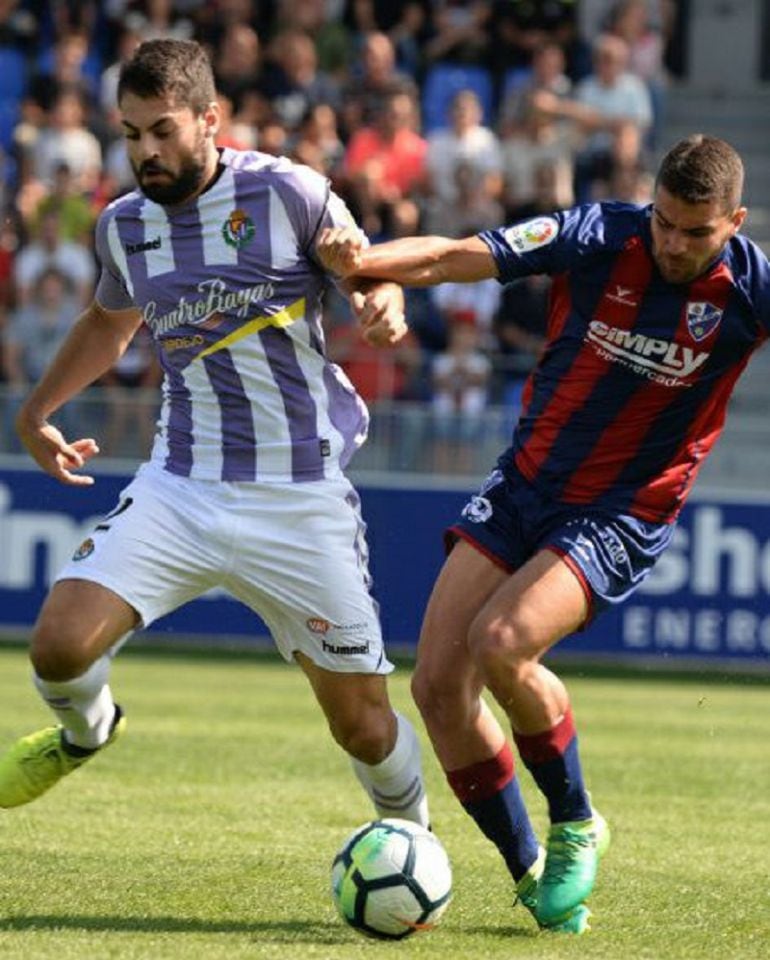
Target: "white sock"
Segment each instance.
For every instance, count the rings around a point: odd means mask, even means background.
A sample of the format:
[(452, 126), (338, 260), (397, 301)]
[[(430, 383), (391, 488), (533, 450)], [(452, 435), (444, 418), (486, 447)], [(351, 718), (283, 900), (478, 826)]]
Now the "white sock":
[(379, 764), (369, 765), (352, 757), (352, 763), (355, 774), (372, 800), (379, 816), (407, 819), (427, 827), (429, 823), (428, 804), (422, 772), (420, 745), (414, 728), (406, 718), (397, 713), (398, 730), (395, 746), (389, 755)]
[(62, 723), (66, 740), (73, 745), (87, 749), (95, 749), (107, 742), (115, 715), (115, 704), (107, 682), (109, 674), (111, 657), (108, 653), (101, 657), (81, 676), (71, 680), (61, 682), (45, 681), (33, 673), (34, 683), (40, 694)]

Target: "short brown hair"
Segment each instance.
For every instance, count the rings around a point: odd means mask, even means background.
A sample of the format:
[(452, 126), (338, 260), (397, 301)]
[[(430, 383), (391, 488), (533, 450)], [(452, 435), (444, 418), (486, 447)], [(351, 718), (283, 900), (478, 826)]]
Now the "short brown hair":
[(200, 115), (217, 96), (211, 64), (202, 46), (194, 41), (170, 39), (155, 39), (141, 43), (129, 61), (122, 66), (119, 77), (117, 94), (118, 102), (127, 91), (146, 99), (173, 95), (179, 106), (188, 106), (196, 115)]
[(663, 158), (655, 182), (656, 187), (661, 186), (674, 196), (688, 203), (700, 203), (718, 200), (726, 211), (732, 212), (740, 203), (744, 178), (744, 168), (740, 157), (733, 147), (723, 140), (702, 134), (695, 134), (676, 143)]

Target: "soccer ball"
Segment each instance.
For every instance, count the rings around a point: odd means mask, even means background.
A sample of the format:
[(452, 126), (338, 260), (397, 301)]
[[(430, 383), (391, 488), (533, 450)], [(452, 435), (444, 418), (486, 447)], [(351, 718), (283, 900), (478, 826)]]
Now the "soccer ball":
[(437, 837), (427, 829), (413, 822), (394, 818), (372, 821), (360, 827), (346, 839), (332, 863), (332, 891), (334, 901), (341, 916), (354, 929), (371, 937), (396, 940), (433, 927), (445, 911), (451, 898), (452, 884), (451, 868), (446, 852)]

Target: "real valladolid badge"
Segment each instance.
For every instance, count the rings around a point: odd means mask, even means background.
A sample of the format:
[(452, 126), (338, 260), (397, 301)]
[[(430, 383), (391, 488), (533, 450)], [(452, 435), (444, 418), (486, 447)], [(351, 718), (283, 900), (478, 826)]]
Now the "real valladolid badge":
[(226, 243), (231, 246), (237, 248), (241, 248), (252, 240), (255, 234), (255, 226), (253, 221), (242, 209), (235, 209), (229, 216), (222, 227), (222, 235)]
[(93, 539), (89, 537), (81, 543), (74, 553), (72, 559), (76, 561), (84, 559), (94, 552), (95, 546)]

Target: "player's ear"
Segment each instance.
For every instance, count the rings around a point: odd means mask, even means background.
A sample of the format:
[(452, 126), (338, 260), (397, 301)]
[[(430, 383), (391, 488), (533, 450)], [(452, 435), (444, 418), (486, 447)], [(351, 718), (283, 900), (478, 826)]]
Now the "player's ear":
[(204, 125), (204, 135), (208, 138), (214, 137), (219, 132), (221, 121), (221, 105), (216, 101), (210, 101), (207, 105), (203, 112), (202, 117)]
[(747, 207), (739, 207), (734, 212), (731, 218), (735, 233), (739, 231), (743, 224), (747, 215)]

